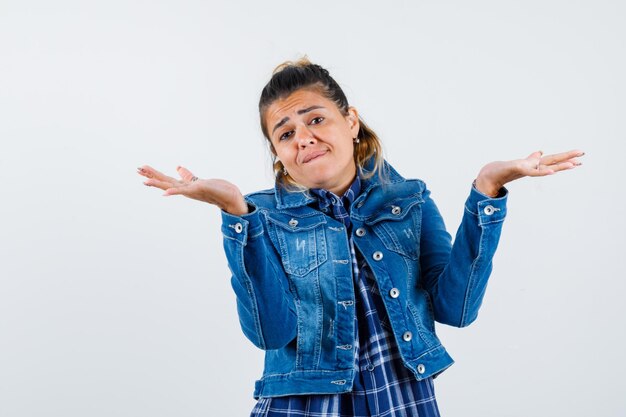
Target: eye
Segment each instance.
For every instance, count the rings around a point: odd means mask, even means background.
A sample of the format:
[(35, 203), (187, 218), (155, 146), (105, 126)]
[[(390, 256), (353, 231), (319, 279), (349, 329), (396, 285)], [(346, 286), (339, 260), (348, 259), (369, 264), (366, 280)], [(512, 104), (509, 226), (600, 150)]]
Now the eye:
[(311, 120), (310, 124), (317, 124), (321, 123), (324, 119), (324, 117), (316, 117)]
[(291, 135), (292, 137), (293, 131), (288, 131), (279, 136), (279, 141), (282, 141), (288, 139)]

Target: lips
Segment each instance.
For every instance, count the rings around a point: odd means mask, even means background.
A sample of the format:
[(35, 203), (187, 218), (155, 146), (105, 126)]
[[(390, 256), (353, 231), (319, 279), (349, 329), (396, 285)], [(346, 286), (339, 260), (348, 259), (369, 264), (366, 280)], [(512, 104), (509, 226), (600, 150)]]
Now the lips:
[(325, 155), (328, 151), (329, 150), (319, 150), (321, 151), (317, 151), (311, 152), (304, 157), (302, 161), (302, 163), (307, 163), (321, 156)]

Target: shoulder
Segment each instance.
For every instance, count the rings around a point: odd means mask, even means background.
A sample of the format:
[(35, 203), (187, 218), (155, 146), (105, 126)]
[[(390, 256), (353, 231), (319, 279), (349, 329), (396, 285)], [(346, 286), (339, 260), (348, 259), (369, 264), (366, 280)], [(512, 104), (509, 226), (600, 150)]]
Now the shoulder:
[(427, 188), (425, 183), (422, 179), (414, 178), (412, 179), (407, 179), (402, 182), (403, 183), (398, 184), (398, 187), (403, 187), (401, 188), (406, 189), (417, 193), (421, 193), (425, 191)]
[(383, 189), (387, 189), (388, 192), (398, 192), (403, 193), (407, 192), (420, 193), (424, 192), (427, 188), (425, 183), (422, 179), (416, 178), (406, 178), (399, 173), (392, 165), (385, 161), (381, 171), (376, 174), (379, 178), (378, 183)]
[(381, 183), (377, 188), (376, 186), (374, 190), (387, 198), (402, 197), (406, 197), (424, 194), (424, 193), (428, 192), (426, 184), (423, 180), (416, 178), (407, 179), (401, 178), (402, 179), (395, 178), (390, 181)]
[(270, 189), (262, 190), (247, 194), (244, 197), (247, 202), (252, 204), (255, 206), (270, 209), (276, 207), (276, 196), (275, 189)]

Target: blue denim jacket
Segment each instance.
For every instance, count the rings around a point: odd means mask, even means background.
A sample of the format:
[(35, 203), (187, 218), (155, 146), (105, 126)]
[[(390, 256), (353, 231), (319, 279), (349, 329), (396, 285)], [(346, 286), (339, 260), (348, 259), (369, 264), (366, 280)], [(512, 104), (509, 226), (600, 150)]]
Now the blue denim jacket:
[[(294, 192), (279, 186), (245, 196), (254, 211), (239, 217), (222, 211), (224, 246), (232, 276), (231, 283), (237, 298), (237, 308), (243, 332), (254, 345), (266, 351), (263, 377), (256, 382), (254, 398), (300, 394), (331, 394), (351, 391), (354, 374), (354, 350), (346, 349), (355, 339), (355, 299), (349, 240), (344, 225), (314, 207), (314, 198), (307, 192)], [(506, 210), (507, 191), (503, 189), (500, 198), (489, 198), (472, 188), (466, 201), (464, 215), (453, 245), (442, 218), (425, 185), (421, 180), (406, 180), (385, 162), (384, 181), (377, 175), (363, 182), (362, 192), (352, 204), (350, 214), (354, 244), (367, 260), (378, 284), (404, 365), (419, 379), (435, 376), (454, 363), (435, 333), (434, 321), (458, 327), (467, 326), (476, 319), (485, 291)]]

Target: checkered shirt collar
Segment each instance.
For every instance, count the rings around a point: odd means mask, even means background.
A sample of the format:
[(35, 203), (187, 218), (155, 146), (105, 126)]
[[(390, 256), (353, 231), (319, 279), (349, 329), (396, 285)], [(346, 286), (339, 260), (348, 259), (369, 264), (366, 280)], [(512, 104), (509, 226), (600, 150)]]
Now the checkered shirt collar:
[(346, 191), (341, 198), (329, 191), (324, 189), (310, 189), (311, 194), (317, 198), (320, 210), (324, 211), (330, 206), (332, 209), (333, 217), (343, 223), (347, 229), (350, 225), (349, 211), (352, 203), (360, 193), (361, 189), (361, 181), (358, 174), (351, 185)]

